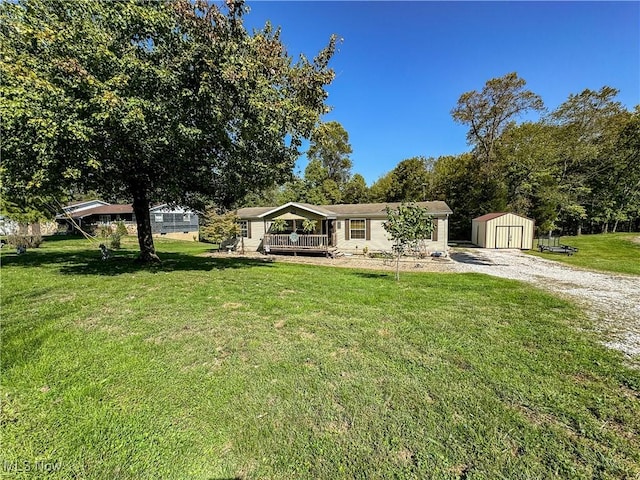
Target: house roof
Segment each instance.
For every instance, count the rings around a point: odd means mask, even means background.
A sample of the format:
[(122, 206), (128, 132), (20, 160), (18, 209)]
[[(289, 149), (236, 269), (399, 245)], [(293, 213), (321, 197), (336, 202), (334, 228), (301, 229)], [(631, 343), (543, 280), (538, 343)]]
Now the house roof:
[(482, 221), (487, 221), (506, 215), (511, 214), (519, 217), (524, 218), (531, 220), (527, 217), (510, 212), (492, 212), (494, 213), (489, 213), (473, 219), (475, 221), (484, 222)]
[(73, 218), (85, 218), (92, 215), (124, 214), (128, 214), (133, 213), (133, 208), (131, 204), (122, 205), (118, 204), (113, 205), (103, 205), (74, 212), (74, 211), (58, 215), (55, 217), (61, 219), (71, 216)]
[(179, 213), (197, 213), (183, 206), (168, 204), (170, 203), (164, 203), (162, 204), (158, 204), (150, 207), (150, 212)]
[(97, 199), (92, 200), (76, 201), (69, 203), (63, 207), (63, 210), (67, 212), (73, 211), (84, 210), (92, 208), (92, 204), (97, 206), (104, 205), (108, 205), (108, 203), (104, 201)]
[[(336, 214), (340, 216), (350, 215), (381, 216), (386, 216), (386, 208), (396, 209), (402, 204), (399, 202), (391, 202), (389, 203), (376, 203), (350, 204), (328, 205), (322, 207), (329, 209)], [(424, 202), (414, 202), (419, 206), (427, 209), (430, 214), (449, 214), (454, 213), (444, 201), (426, 201)]]
[[(278, 207), (251, 207), (238, 209), (237, 214), (240, 218), (263, 218), (289, 206), (294, 206), (327, 217), (332, 217), (353, 215), (368, 216), (386, 216), (386, 208), (396, 209), (400, 204), (400, 202), (386, 203), (323, 205), (318, 206), (309, 204), (290, 202), (286, 204)], [(432, 214), (450, 214), (453, 212), (446, 203), (442, 201), (429, 201), (427, 202), (415, 202), (420, 206), (427, 209)]]
[(475, 221), (486, 221), (506, 215), (506, 212), (492, 212), (494, 213), (489, 213), (473, 219)]
[[(58, 219), (64, 219), (70, 216), (73, 218), (84, 218), (93, 215), (107, 215), (130, 214), (134, 213), (132, 204), (111, 204), (95, 198), (94, 200), (70, 203), (62, 208), (64, 212), (55, 216)], [(150, 207), (150, 212), (158, 211), (179, 213), (192, 212), (182, 207), (171, 208), (169, 204), (163, 203)], [(97, 204), (92, 207), (91, 204)]]

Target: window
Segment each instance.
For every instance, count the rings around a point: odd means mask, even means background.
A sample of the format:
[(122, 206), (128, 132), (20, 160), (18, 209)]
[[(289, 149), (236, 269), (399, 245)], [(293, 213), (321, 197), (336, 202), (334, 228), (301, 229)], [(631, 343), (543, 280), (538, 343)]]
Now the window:
[(191, 217), (190, 214), (191, 213), (184, 213), (183, 216), (183, 222), (190, 222)]
[(350, 231), (350, 239), (366, 239), (366, 223), (365, 219), (351, 219), (349, 223)]
[(163, 214), (154, 214), (154, 219), (156, 223), (162, 223), (163, 221)]
[(99, 215), (99, 221), (101, 224), (105, 224), (110, 223), (111, 220), (111, 216), (109, 215)]
[(240, 237), (248, 238), (248, 221), (244, 220), (242, 220), (238, 222), (238, 223), (240, 231)]

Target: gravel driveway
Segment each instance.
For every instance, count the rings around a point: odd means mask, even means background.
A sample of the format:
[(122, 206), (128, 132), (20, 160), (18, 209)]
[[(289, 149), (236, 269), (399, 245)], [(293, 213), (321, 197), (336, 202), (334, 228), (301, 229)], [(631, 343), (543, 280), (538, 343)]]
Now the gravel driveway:
[(578, 269), (556, 262), (525, 254), (517, 250), (461, 249), (452, 249), (451, 256), (455, 272), (475, 272), (532, 283), (536, 286), (578, 301), (585, 306), (588, 313), (595, 320), (598, 327), (608, 339), (605, 345), (620, 350), (631, 356), (640, 355), (640, 277), (627, 275), (599, 273)]

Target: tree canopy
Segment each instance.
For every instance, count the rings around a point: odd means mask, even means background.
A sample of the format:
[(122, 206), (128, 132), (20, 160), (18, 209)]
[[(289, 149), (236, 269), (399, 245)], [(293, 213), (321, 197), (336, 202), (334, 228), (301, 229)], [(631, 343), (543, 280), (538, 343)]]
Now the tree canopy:
[(327, 178), (339, 186), (345, 183), (350, 179), (352, 163), (349, 156), (352, 152), (352, 148), (349, 142), (349, 134), (337, 120), (319, 124), (312, 133), (310, 141), (310, 147), (307, 154), (310, 161), (318, 160), (326, 170)]
[(544, 107), (541, 98), (531, 91), (524, 89), (526, 82), (514, 72), (501, 77), (492, 79), (487, 81), (481, 92), (475, 90), (462, 94), (451, 113), (455, 121), (469, 126), (467, 137), (468, 143), (476, 148), (479, 156), (489, 163), (493, 158), (495, 143), (510, 121), (529, 110), (541, 111)]
[(433, 220), (426, 209), (414, 204), (409, 204), (401, 203), (396, 209), (386, 208), (386, 211), (388, 219), (383, 223), (383, 227), (388, 234), (390, 238), (394, 243), (393, 247), (396, 255), (396, 280), (399, 280), (399, 263), (401, 255), (406, 252), (407, 247), (414, 246), (420, 241), (428, 238), (433, 230)]
[(225, 208), (252, 191), (263, 189), (289, 178), (304, 138), (310, 137), (322, 114), (327, 112), (325, 87), (335, 78), (329, 63), (335, 49), (335, 36), (312, 61), (302, 56), (294, 63), (280, 40), (280, 31), (268, 25), (250, 35), (243, 26), (244, 2), (228, 0), (226, 10), (204, 1), (130, 2), (21, 0), (0, 5), (1, 88), (4, 129), (2, 177), (2, 195), (15, 203), (33, 194), (63, 198), (70, 189), (93, 190), (106, 197), (128, 198), (133, 202), (142, 260), (156, 259), (149, 219), (149, 202), (167, 202), (199, 209), (208, 201)]

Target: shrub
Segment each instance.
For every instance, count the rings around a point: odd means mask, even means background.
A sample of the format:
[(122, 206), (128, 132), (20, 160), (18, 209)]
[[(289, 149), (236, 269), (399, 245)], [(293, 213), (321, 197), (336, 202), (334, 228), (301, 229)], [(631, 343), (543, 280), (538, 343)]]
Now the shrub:
[(110, 247), (113, 249), (119, 249), (121, 246), (121, 239), (122, 235), (121, 235), (116, 231), (109, 236), (110, 243)]
[(38, 248), (43, 241), (42, 235), (23, 235), (13, 234), (7, 236), (7, 243), (13, 247), (20, 248), (24, 250), (28, 248)]
[(101, 225), (97, 227), (96, 232), (96, 236), (97, 236), (103, 239), (107, 239), (108, 238), (112, 235), (113, 231), (110, 225)]
[(121, 238), (122, 237), (128, 235), (128, 231), (126, 226), (123, 221), (119, 221), (118, 223), (117, 221), (117, 225), (115, 233), (119, 234)]
[(220, 215), (213, 209), (208, 209), (202, 217), (202, 224), (200, 230), (200, 235), (203, 240), (216, 244), (219, 244), (240, 234), (240, 230), (237, 216), (232, 212)]

